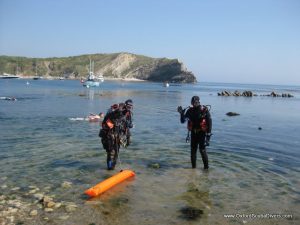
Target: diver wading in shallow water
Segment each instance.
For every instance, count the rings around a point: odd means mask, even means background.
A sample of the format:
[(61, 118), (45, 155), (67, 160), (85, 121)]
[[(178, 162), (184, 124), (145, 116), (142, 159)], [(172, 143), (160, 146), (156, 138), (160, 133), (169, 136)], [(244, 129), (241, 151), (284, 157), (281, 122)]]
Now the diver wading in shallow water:
[(191, 132), (191, 144), (190, 142), (191, 150), (191, 158), (192, 168), (196, 168), (197, 150), (199, 145), (199, 148), (202, 159), (204, 166), (204, 170), (209, 168), (208, 162), (208, 158), (206, 150), (206, 146), (208, 146), (210, 141), (212, 125), (212, 121), (211, 116), (209, 111), (210, 109), (208, 106), (200, 105), (200, 98), (197, 96), (193, 96), (191, 100), (191, 107), (184, 109), (180, 106), (178, 106), (177, 110), (180, 114), (180, 120), (183, 124), (188, 118), (188, 125), (187, 123), (188, 131), (188, 135), (186, 141), (189, 142), (189, 132)]
[(107, 153), (107, 170), (114, 170), (118, 158), (120, 146), (121, 145), (125, 147), (129, 146), (130, 142), (130, 137), (131, 135), (129, 129), (133, 127), (132, 120), (132, 113), (133, 103), (131, 99), (125, 101), (125, 103), (121, 103), (112, 105), (105, 116), (102, 122), (102, 128), (100, 129), (99, 136), (101, 139), (102, 144)]

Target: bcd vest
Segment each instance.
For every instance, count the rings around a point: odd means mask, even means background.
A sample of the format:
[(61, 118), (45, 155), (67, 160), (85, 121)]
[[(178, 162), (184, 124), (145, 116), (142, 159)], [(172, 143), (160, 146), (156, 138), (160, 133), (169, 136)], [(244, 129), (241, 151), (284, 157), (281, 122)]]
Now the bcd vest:
[[(207, 132), (208, 126), (206, 119), (206, 115), (207, 109), (205, 106), (204, 108), (202, 108), (200, 112), (201, 114), (200, 119), (199, 128), (196, 129), (199, 129), (200, 131)], [(188, 130), (191, 131), (194, 129), (194, 125), (192, 121), (190, 120), (188, 120), (187, 127)]]

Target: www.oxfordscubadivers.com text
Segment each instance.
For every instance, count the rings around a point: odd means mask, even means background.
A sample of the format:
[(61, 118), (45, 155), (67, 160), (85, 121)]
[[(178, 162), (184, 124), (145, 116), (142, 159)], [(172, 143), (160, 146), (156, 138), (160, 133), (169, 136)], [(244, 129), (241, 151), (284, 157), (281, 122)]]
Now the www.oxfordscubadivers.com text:
[(233, 219), (293, 219), (293, 215), (291, 214), (276, 214), (268, 213), (256, 214), (252, 213), (248, 214), (240, 213), (242, 214), (237, 213), (235, 214), (224, 214), (224, 218)]

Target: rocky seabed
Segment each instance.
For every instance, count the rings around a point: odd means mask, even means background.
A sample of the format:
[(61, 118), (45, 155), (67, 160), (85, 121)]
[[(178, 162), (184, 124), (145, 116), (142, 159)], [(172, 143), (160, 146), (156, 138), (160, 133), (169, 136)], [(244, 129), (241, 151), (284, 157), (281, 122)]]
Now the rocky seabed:
[[(29, 186), (27, 191), (21, 191), (21, 187), (10, 187), (6, 184), (1, 182), (2, 184), (0, 188), (0, 225), (27, 224), (34, 224), (34, 220), (40, 220), (49, 221), (52, 213), (58, 212), (59, 216), (55, 219), (63, 221), (63, 220), (67, 220), (78, 207), (74, 202), (57, 201), (55, 199), (55, 195), (51, 194), (50, 191), (51, 187), (44, 187), (42, 192), (38, 186)], [(61, 184), (62, 188), (68, 189), (72, 187), (72, 183), (67, 181), (66, 181)], [(0, 180), (4, 181), (5, 177)], [(9, 194), (2, 194), (7, 193)]]

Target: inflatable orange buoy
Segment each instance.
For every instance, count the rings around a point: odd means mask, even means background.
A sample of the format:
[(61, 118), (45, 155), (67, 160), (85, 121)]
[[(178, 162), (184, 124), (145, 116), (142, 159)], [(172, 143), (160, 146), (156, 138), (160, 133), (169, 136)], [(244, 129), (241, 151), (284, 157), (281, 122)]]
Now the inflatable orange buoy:
[(136, 176), (135, 175), (135, 173), (133, 171), (129, 170), (124, 170), (101, 182), (85, 191), (84, 193), (90, 196), (90, 197), (94, 197), (99, 195), (119, 183), (120, 183), (130, 177)]

